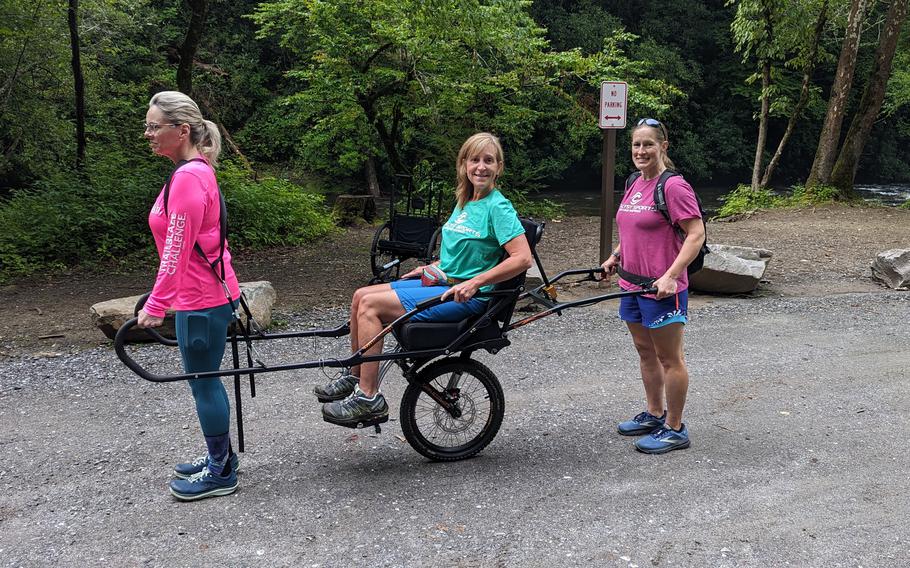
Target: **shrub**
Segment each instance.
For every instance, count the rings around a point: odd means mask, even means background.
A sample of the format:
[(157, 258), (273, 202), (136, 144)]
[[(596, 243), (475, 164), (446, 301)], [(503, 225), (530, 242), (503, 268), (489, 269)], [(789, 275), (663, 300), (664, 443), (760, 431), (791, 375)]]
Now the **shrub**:
[[(0, 225), (5, 229), (0, 234), (0, 281), (42, 270), (56, 270), (77, 265), (93, 266), (112, 261), (122, 263), (156, 258), (147, 224), (148, 211), (169, 170), (166, 163), (151, 159), (138, 164), (128, 162), (124, 156), (112, 153), (88, 166), (83, 176), (73, 172), (55, 173), (0, 203)], [(230, 214), (230, 239), (233, 246), (301, 245), (322, 236), (334, 229), (323, 203), (323, 198), (287, 181), (271, 178), (257, 180), (228, 162), (218, 173)]]
[(323, 196), (286, 180), (269, 177), (253, 181), (249, 173), (230, 163), (226, 163), (218, 171), (219, 182), (224, 193), (229, 213), (229, 233), (232, 246), (260, 247), (278, 245), (302, 245), (326, 235), (335, 229), (329, 212), (325, 207)]
[(788, 205), (808, 205), (832, 202), (841, 199), (840, 191), (835, 187), (824, 185), (817, 185), (811, 188), (805, 186), (800, 184), (792, 186), (792, 195), (788, 201)]
[(762, 188), (754, 192), (749, 185), (741, 184), (731, 192), (720, 198), (723, 204), (718, 210), (717, 217), (727, 217), (759, 209), (766, 209), (784, 207), (795, 207), (828, 203), (843, 199), (838, 189), (832, 186), (820, 185), (808, 188), (801, 184), (792, 186), (790, 196), (781, 196), (766, 188)]
[(720, 198), (723, 204), (717, 211), (717, 217), (727, 217), (740, 214), (759, 209), (771, 208), (777, 206), (781, 203), (782, 198), (776, 195), (770, 189), (762, 188), (757, 191), (753, 191), (750, 185), (740, 184), (732, 191)]

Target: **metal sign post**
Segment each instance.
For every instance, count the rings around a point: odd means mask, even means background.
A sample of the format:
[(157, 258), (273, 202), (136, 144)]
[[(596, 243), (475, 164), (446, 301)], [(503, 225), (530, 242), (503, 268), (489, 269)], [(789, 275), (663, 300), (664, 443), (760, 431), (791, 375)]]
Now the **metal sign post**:
[(612, 239), (613, 227), (615, 161), (616, 147), (616, 130), (624, 128), (626, 124), (627, 96), (627, 83), (604, 81), (601, 86), (599, 113), (599, 126), (602, 130), (603, 139), (602, 148), (602, 188), (601, 211), (600, 260), (601, 264), (608, 258), (613, 249)]

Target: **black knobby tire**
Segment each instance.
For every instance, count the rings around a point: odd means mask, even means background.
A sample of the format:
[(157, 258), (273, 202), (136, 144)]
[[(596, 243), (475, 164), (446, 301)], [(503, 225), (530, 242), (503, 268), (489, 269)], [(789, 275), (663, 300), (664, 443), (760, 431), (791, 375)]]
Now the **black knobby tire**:
[[(401, 402), (400, 417), (403, 434), (411, 446), (422, 455), (435, 461), (455, 461), (465, 459), (478, 453), (491, 442), (498, 432), (504, 416), (504, 396), (500, 383), (492, 371), (482, 364), (472, 359), (451, 358), (435, 362), (418, 373), (416, 381), (408, 385)], [(456, 419), (424, 391), (421, 385), (428, 385), (439, 393), (456, 398), (462, 415)], [(454, 376), (458, 378), (457, 386), (449, 385)]]
[(397, 256), (388, 252), (379, 251), (379, 241), (383, 239), (389, 240), (391, 231), (389, 222), (386, 222), (378, 229), (374, 235), (371, 247), (370, 257), (372, 273), (375, 279), (383, 281), (390, 281), (398, 278), (400, 269), (400, 264), (394, 267), (389, 274), (384, 274), (382, 267), (386, 264), (397, 258)]

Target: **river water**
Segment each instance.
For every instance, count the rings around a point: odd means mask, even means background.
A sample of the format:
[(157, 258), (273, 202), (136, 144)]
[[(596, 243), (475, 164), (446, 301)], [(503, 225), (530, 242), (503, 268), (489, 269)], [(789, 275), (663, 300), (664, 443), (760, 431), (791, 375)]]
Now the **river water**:
[[(581, 188), (577, 187), (572, 189), (562, 188), (558, 190), (550, 189), (537, 193), (540, 197), (549, 199), (565, 205), (567, 215), (589, 215), (596, 216), (600, 215), (600, 187)], [(910, 184), (864, 184), (855, 186), (856, 191), (860, 197), (867, 201), (892, 206), (900, 205), (910, 199)], [(730, 186), (697, 186), (697, 190), (706, 210), (710, 214), (717, 210), (722, 205), (720, 198), (731, 190)]]

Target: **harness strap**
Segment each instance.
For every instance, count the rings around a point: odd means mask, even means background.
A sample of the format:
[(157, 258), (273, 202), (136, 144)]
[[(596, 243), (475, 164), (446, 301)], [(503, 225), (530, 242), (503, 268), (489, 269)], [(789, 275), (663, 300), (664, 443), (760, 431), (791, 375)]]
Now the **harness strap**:
[(657, 279), (658, 278), (643, 276), (625, 271), (620, 265), (615, 266), (618, 275), (625, 280), (642, 288), (650, 288)]

